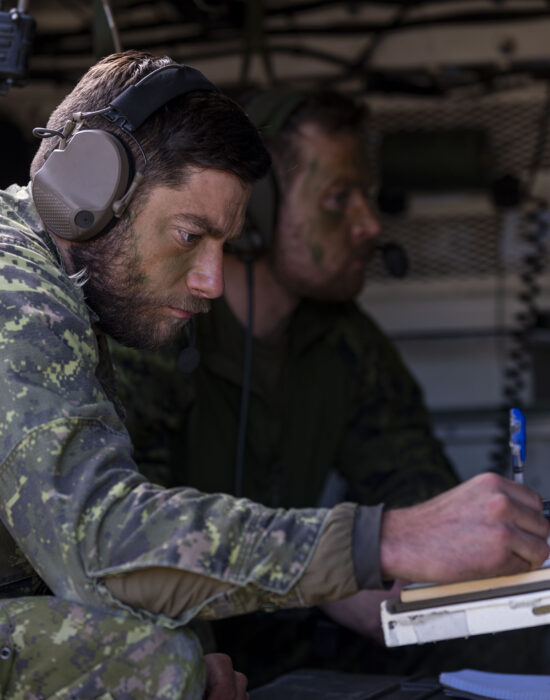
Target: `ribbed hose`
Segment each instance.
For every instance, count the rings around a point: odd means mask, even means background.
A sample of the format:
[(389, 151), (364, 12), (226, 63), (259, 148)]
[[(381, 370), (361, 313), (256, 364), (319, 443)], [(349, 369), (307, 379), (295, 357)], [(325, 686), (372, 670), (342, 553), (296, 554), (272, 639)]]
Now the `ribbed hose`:
[(509, 410), (514, 407), (524, 409), (524, 393), (527, 375), (531, 368), (531, 355), (530, 340), (532, 331), (536, 324), (538, 316), (537, 300), (540, 294), (539, 277), (544, 268), (547, 245), (547, 237), (549, 226), (549, 211), (546, 203), (539, 202), (536, 209), (528, 214), (529, 225), (525, 240), (531, 250), (522, 260), (520, 275), (520, 290), (518, 296), (521, 306), (514, 318), (514, 327), (509, 334), (509, 352), (504, 366), (503, 379), (502, 404), (499, 408), (497, 421), (498, 435), (495, 441), (495, 448), (490, 457), (492, 471), (507, 474), (510, 468), (509, 435)]

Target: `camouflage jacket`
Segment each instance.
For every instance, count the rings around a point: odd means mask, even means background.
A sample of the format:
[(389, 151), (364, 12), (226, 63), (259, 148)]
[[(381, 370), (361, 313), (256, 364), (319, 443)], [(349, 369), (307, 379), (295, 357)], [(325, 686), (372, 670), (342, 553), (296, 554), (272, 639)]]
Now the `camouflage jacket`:
[[(163, 566), (216, 579), (230, 585), (219, 602), (224, 615), (269, 605), (298, 605), (297, 584), (313, 555), (329, 512), (325, 509), (277, 511), (222, 495), (206, 495), (189, 488), (167, 490), (148, 483), (135, 467), (130, 439), (113, 400), (104, 340), (96, 335), (82, 288), (66, 274), (52, 240), (42, 229), (28, 189), (13, 186), (0, 194), (0, 402), (0, 516), (5, 528), (0, 535), (2, 570), (0, 577), (4, 597), (20, 594), (34, 571), (58, 597), (95, 605), (117, 605), (103, 582), (106, 576)], [(175, 620), (161, 620), (168, 625), (184, 624), (205, 605), (204, 601)], [(207, 603), (215, 613), (217, 599)]]
[[(374, 322), (353, 303), (335, 304), (303, 301), (292, 317), (285, 344), (278, 352), (256, 340), (253, 344), (251, 382), (243, 471), (243, 495), (274, 507), (309, 507), (320, 502), (329, 473), (336, 470), (348, 485), (341, 498), (369, 505), (380, 503), (398, 507), (424, 500), (459, 483), (456, 475), (432, 431), (421, 391), (393, 345)], [(223, 299), (214, 301), (212, 312), (196, 320), (196, 342), (202, 356), (199, 368), (191, 375), (183, 375), (176, 367), (179, 349), (175, 346), (153, 353), (140, 353), (115, 346), (114, 354), (121, 398), (128, 410), (127, 425), (136, 447), (136, 461), (151, 480), (171, 486), (187, 484), (202, 490), (235, 493), (235, 460), (243, 373), (244, 331)], [(278, 364), (278, 372), (269, 369)]]

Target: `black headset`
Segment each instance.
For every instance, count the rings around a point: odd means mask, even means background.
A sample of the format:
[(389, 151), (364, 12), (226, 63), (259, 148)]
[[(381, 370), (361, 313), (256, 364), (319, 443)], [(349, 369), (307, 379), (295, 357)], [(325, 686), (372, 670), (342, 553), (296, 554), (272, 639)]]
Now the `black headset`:
[[(36, 208), (47, 229), (62, 238), (73, 241), (84, 241), (107, 231), (124, 212), (143, 176), (147, 160), (142, 148), (132, 132), (138, 128), (158, 109), (175, 97), (197, 90), (219, 91), (200, 71), (187, 65), (171, 64), (157, 69), (123, 91), (104, 108), (96, 111), (75, 113), (66, 123), (62, 131), (38, 127), (32, 131), (39, 138), (58, 136), (59, 143), (33, 178), (32, 193)], [(114, 124), (137, 144), (143, 159), (141, 170), (136, 167), (133, 157), (124, 142), (110, 131), (85, 128), (85, 119), (93, 116), (101, 116)]]
[[(255, 259), (269, 250), (272, 243), (277, 220), (277, 212), (279, 201), (279, 191), (273, 169), (271, 167), (266, 176), (254, 183), (247, 208), (244, 227), (240, 235), (229, 244), (228, 250), (241, 256)], [(304, 93), (287, 89), (275, 89), (256, 95), (243, 104), (248, 117), (257, 128), (264, 143), (269, 143), (280, 131), (291, 114), (299, 108), (306, 98)]]

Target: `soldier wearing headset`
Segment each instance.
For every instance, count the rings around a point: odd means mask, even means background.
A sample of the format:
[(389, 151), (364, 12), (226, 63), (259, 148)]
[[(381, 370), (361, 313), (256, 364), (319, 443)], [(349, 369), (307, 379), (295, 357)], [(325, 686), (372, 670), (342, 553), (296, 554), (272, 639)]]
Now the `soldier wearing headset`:
[[(271, 90), (256, 95), (244, 105), (248, 115), (258, 127), (273, 159), (273, 171), (254, 185), (242, 234), (230, 244), (224, 259), (225, 296), (214, 302), (210, 313), (195, 319), (191, 347), (186, 333), (179, 344), (149, 355), (115, 347), (121, 394), (128, 411), (127, 424), (136, 446), (136, 460), (150, 480), (172, 487), (190, 485), (203, 491), (233, 493), (278, 509), (334, 504), (346, 500), (395, 508), (416, 504), (458, 484), (458, 479), (431, 429), (421, 392), (389, 340), (353, 300), (363, 285), (368, 261), (380, 248), (380, 227), (369, 196), (370, 174), (365, 152), (367, 119), (364, 105), (334, 91), (305, 94), (288, 90)], [(451, 642), (428, 649), (385, 650), (380, 646), (379, 605), (383, 598), (396, 595), (397, 586), (389, 591), (364, 591), (344, 601), (329, 602), (317, 609), (261, 613), (220, 621), (201, 633), (205, 644), (229, 653), (255, 687), (292, 668), (318, 666), (365, 672), (411, 673), (421, 669), (433, 674), (460, 663), (509, 670), (540, 672), (539, 657), (523, 650), (543, 647), (526, 643), (540, 636), (540, 630), (503, 636), (480, 652), (479, 642)], [(395, 248), (388, 247), (390, 271), (401, 273)]]
[[(194, 69), (134, 51), (107, 57), (91, 68), (36, 134), (44, 138), (31, 167), (31, 187), (11, 186), (0, 195), (0, 359), (2, 411), (0, 421), (0, 552), (2, 556), (0, 615), (0, 685), (5, 698), (31, 693), (44, 697), (195, 698), (246, 698), (245, 677), (207, 657), (187, 624), (194, 618), (215, 619), (249, 612), (324, 604), (395, 579), (444, 581), (531, 569), (546, 558), (548, 528), (535, 492), (494, 475), (483, 475), (420, 505), (392, 510), (346, 502), (329, 508), (275, 509), (221, 493), (208, 494), (186, 486), (167, 489), (148, 481), (137, 469), (113, 379), (106, 335), (127, 346), (151, 350), (177, 338), (188, 319), (206, 311), (223, 290), (223, 247), (241, 230), (252, 183), (265, 174), (270, 161), (257, 133), (241, 110)], [(216, 428), (216, 405), (208, 407)]]

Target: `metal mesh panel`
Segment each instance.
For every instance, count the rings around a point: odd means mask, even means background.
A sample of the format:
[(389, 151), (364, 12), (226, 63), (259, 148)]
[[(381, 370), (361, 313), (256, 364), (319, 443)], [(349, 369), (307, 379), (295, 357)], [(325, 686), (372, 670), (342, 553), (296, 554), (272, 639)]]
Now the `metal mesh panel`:
[[(403, 246), (409, 259), (409, 273), (399, 284), (415, 283), (451, 277), (455, 278), (490, 277), (501, 274), (519, 274), (525, 266), (525, 257), (534, 254), (534, 246), (525, 239), (533, 230), (533, 224), (527, 212), (517, 212), (517, 219), (512, 226), (514, 241), (512, 245), (505, 240), (507, 224), (501, 214), (487, 215), (456, 215), (432, 217), (399, 217), (381, 216), (384, 240), (391, 240)], [(392, 281), (384, 267), (381, 259), (378, 255), (370, 264), (367, 276), (370, 282), (385, 283)], [(548, 267), (548, 253), (540, 259), (542, 266), (538, 279), (543, 287), (550, 288), (550, 271)], [(550, 241), (543, 239), (547, 251)]]
[[(508, 94), (504, 97), (499, 95), (489, 96), (474, 99), (468, 98), (411, 99), (401, 102), (388, 103), (374, 102), (371, 106), (371, 142), (372, 154), (376, 156), (382, 133), (399, 129), (414, 130), (448, 129), (464, 127), (483, 128), (489, 131), (493, 162), (493, 173), (495, 177), (508, 172), (522, 173), (530, 167), (535, 154), (546, 97), (544, 91), (529, 90)], [(541, 158), (541, 167), (549, 168), (550, 164), (550, 140), (547, 139)]]
[[(371, 112), (369, 150), (376, 177), (379, 169), (379, 149), (384, 133), (402, 130), (413, 131), (451, 129), (469, 127), (486, 129), (489, 135), (492, 157), (491, 175), (495, 179), (506, 174), (514, 174), (525, 182), (535, 159), (545, 107), (546, 95), (544, 91), (531, 89), (510, 94), (489, 96), (473, 99), (441, 98), (374, 101), (370, 104)], [(407, 251), (411, 265), (408, 280), (415, 282), (447, 276), (493, 275), (502, 270), (503, 261), (500, 254), (503, 231), (502, 213), (490, 205), (485, 207), (487, 213), (471, 214), (465, 209), (463, 214), (451, 209), (452, 213), (426, 216), (408, 213), (394, 216), (381, 215), (384, 238), (401, 243)], [(383, 283), (389, 279), (380, 261), (375, 260), (368, 272), (368, 279)], [(550, 169), (550, 136), (546, 141), (538, 162), (540, 169)], [(524, 216), (518, 223), (517, 237), (523, 236), (530, 226)], [(519, 257), (517, 262), (506, 260), (507, 271), (512, 271), (521, 264)], [(487, 191), (486, 198), (490, 203), (490, 195)]]
[[(382, 217), (384, 237), (401, 244), (407, 252), (410, 263), (410, 270), (407, 280), (431, 279), (444, 276), (480, 276), (496, 274), (499, 263), (500, 218), (483, 216), (452, 217), (395, 219), (397, 218)], [(388, 276), (383, 268), (381, 260), (377, 257), (369, 271), (369, 279), (387, 280)]]

